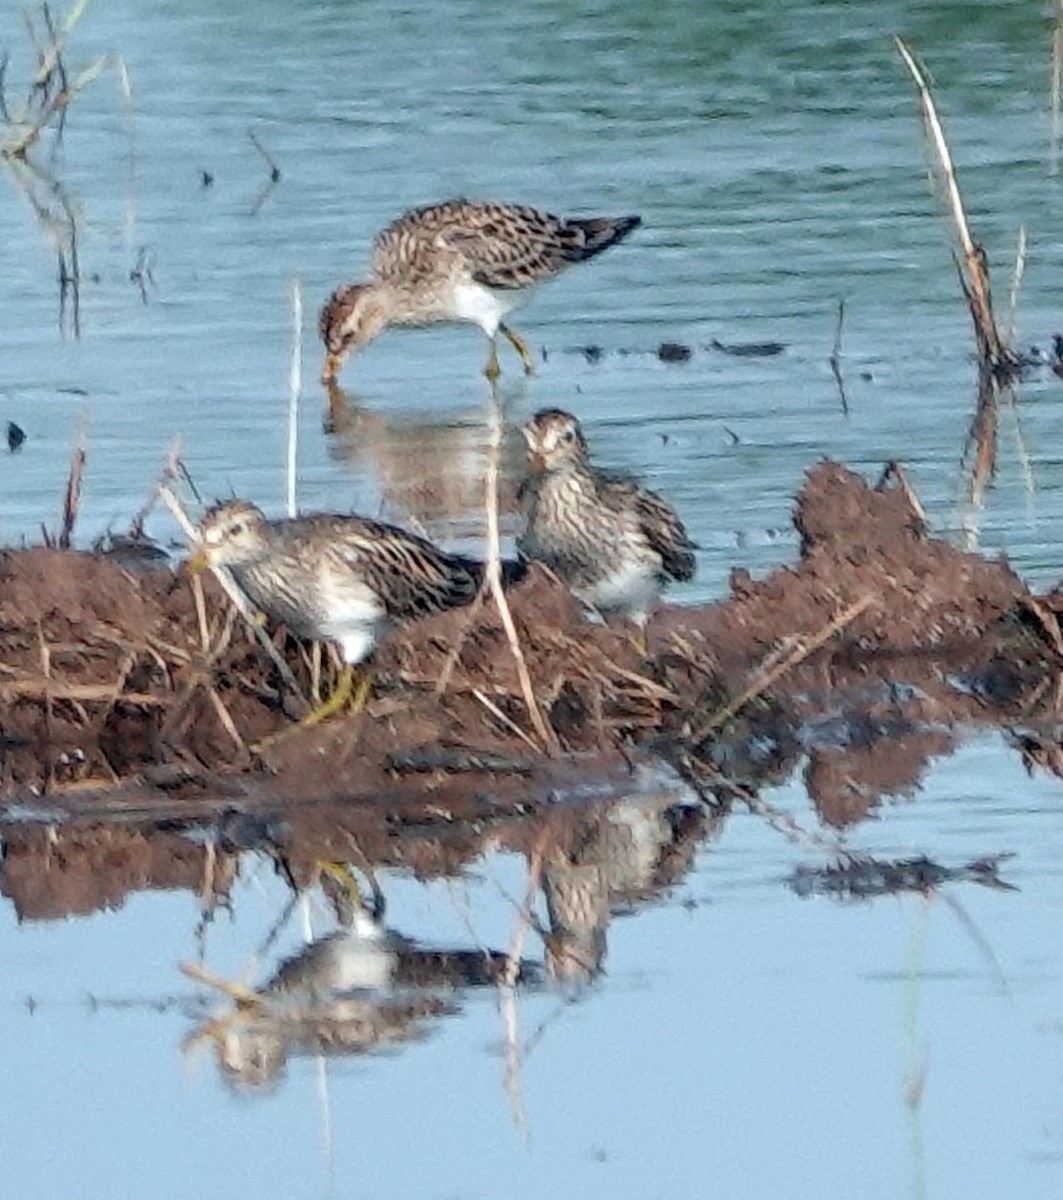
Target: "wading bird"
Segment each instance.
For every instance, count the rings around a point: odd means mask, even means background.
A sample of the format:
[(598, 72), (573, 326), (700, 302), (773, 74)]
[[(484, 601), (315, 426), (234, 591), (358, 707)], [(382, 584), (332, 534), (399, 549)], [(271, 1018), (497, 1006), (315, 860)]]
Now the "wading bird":
[(322, 379), (326, 384), (336, 378), (347, 356), (369, 343), (390, 325), (420, 326), (444, 322), (470, 322), (480, 326), (491, 342), (485, 373), (493, 381), (499, 374), (496, 336), (500, 331), (518, 351), (528, 374), (534, 369), (531, 353), (525, 341), (503, 322), (506, 315), (523, 302), (533, 287), (558, 275), (567, 266), (590, 259), (621, 240), (640, 224), (640, 216), (562, 218), (525, 206), (457, 199), (410, 210), (378, 234), (373, 245), (370, 281), (338, 288), (326, 303), (320, 316), (320, 330), (327, 354)]

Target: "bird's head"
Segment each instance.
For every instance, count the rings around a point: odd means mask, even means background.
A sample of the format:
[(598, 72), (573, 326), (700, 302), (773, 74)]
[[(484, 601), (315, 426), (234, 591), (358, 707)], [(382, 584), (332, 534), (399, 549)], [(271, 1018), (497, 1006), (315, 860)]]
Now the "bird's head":
[(546, 409), (539, 412), (524, 426), (523, 432), (533, 473), (539, 474), (562, 469), (573, 464), (585, 462), (587, 458), (587, 447), (578, 418), (560, 409)]
[(372, 341), (388, 324), (388, 313), (379, 291), (373, 284), (356, 284), (343, 287), (334, 292), (322, 309), (319, 320), (319, 330), (326, 349), (326, 360), (322, 375), (322, 382), (329, 383), (335, 380), (347, 356)]
[(240, 500), (230, 500), (218, 504), (207, 511), (199, 528), (199, 543), (188, 561), (189, 569), (196, 573), (215, 566), (239, 566), (253, 562), (262, 557), (268, 546), (268, 532), (266, 517), (254, 504)]

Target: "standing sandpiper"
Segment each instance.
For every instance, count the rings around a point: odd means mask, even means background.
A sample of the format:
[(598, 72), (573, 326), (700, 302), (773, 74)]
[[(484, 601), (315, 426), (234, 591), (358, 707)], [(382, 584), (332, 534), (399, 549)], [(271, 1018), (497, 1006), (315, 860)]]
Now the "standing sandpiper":
[[(313, 723), (339, 710), (352, 697), (353, 667), (366, 659), (389, 628), (472, 602), (483, 580), (483, 562), (444, 552), (429, 541), (391, 525), (352, 515), (315, 514), (271, 521), (253, 504), (235, 499), (209, 509), (200, 526), (200, 543), (188, 562), (193, 571), (215, 566), (226, 566), (254, 605), (300, 638), (338, 642), (347, 668), (329, 700), (306, 720)], [(502, 562), (503, 583), (513, 583), (525, 573), (521, 563)]]
[(626, 476), (598, 471), (589, 462), (587, 446), (578, 419), (563, 410), (549, 409), (538, 412), (523, 429), (531, 466), (520, 493), (527, 526), (516, 544), (523, 557), (544, 563), (587, 605), (603, 613), (620, 612), (643, 629), (650, 611), (668, 580), (688, 581), (695, 574), (695, 546), (674, 510), (664, 499)]
[(501, 331), (519, 352), (528, 374), (534, 369), (531, 354), (526, 342), (502, 321), (536, 285), (553, 278), (567, 266), (594, 257), (622, 239), (642, 222), (639, 216), (576, 218), (564, 219), (526, 206), (457, 199), (410, 210), (378, 234), (373, 245), (370, 282), (339, 287), (323, 308), (319, 327), (327, 352), (322, 381), (334, 381), (348, 355), (366, 345), (390, 325), (419, 325), (464, 321), (480, 325), (491, 343), (485, 373), (492, 381), (500, 374), (495, 336)]

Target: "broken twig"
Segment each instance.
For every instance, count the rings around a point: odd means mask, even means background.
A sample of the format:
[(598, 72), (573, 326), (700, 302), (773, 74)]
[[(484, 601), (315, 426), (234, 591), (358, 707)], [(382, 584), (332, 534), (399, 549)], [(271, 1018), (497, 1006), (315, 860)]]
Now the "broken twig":
[(952, 159), (925, 74), (917, 64), (906, 44), (899, 38), (895, 38), (895, 43), (916, 84), (926, 127), (935, 150), (963, 257), (956, 265), (974, 326), (980, 367), (994, 375), (1014, 367), (1014, 358), (1001, 336), (994, 318), (986, 257), (983, 249), (971, 236), (957, 181)]
[(64, 500), (62, 525), (57, 543), (60, 549), (69, 549), (72, 535), (79, 509), (84, 469), (86, 459), (85, 436), (83, 429), (78, 435), (77, 443), (72, 458)]
[(718, 710), (700, 727), (691, 740), (691, 745), (697, 746), (711, 733), (722, 725), (748, 703), (766, 690), (774, 682), (817, 650), (870, 606), (874, 598), (869, 592), (853, 602), (834, 618), (808, 642), (802, 641), (788, 654), (769, 669), (761, 673), (740, 695)]

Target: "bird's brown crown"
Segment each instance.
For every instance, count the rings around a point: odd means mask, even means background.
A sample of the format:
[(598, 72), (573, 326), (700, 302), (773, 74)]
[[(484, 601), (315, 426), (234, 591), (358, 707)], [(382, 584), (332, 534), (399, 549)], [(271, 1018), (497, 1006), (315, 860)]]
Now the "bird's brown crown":
[(350, 338), (349, 322), (358, 309), (360, 298), (365, 293), (366, 284), (353, 284), (338, 288), (330, 297), (321, 310), (319, 321), (319, 332), (329, 354), (341, 354)]
[(206, 512), (199, 528), (200, 541), (216, 563), (237, 563), (259, 556), (266, 542), (266, 519), (259, 507), (247, 501), (234, 499), (217, 503)]
[(523, 429), (533, 470), (542, 471), (555, 469), (568, 463), (585, 461), (587, 457), (587, 447), (580, 423), (574, 415), (559, 409), (544, 409), (535, 414)]

